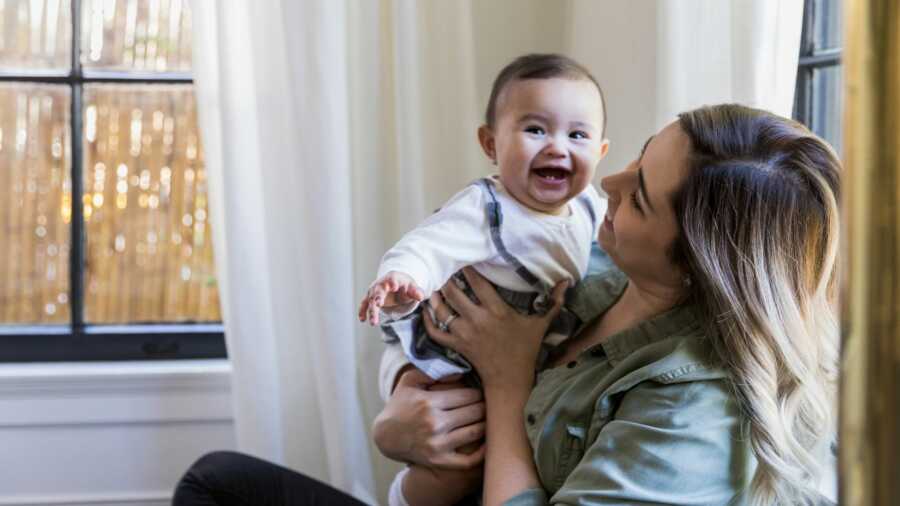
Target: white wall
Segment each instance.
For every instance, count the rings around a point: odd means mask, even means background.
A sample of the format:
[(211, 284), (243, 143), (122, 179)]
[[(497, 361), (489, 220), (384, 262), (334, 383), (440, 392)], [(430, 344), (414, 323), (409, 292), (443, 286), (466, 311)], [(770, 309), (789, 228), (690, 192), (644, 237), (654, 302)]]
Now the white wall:
[(0, 505), (168, 505), (175, 484), (192, 461), (209, 450), (235, 448), (229, 382), (230, 367), (224, 359), (199, 361), (50, 364), (8, 364), (0, 366), (0, 482)]
[[(595, 182), (602, 177), (620, 170), (637, 155), (645, 140), (666, 122), (659, 115), (666, 96), (658, 97), (657, 79), (666, 69), (657, 56), (665, 47), (670, 36), (664, 17), (665, 0), (630, 2), (615, 0), (570, 0), (550, 2), (540, 1), (495, 0), (490, 2), (474, 2), (473, 9), (476, 38), (474, 47), (478, 64), (479, 112), (486, 104), (492, 82), (497, 72), (515, 57), (528, 52), (561, 52), (572, 57), (589, 68), (603, 88), (607, 99), (609, 154), (600, 164)], [(503, 37), (493, 37), (491, 27), (503, 26)]]
[[(610, 141), (609, 154), (600, 164), (596, 181), (600, 178), (622, 169), (637, 156), (646, 139), (658, 129), (656, 84), (658, 76), (657, 65), (658, 13), (658, 1), (621, 2), (610, 0), (574, 0), (572, 7), (572, 24), (568, 32), (569, 55), (588, 67), (604, 89), (607, 105), (607, 136)], [(591, 40), (590, 45), (580, 41)]]

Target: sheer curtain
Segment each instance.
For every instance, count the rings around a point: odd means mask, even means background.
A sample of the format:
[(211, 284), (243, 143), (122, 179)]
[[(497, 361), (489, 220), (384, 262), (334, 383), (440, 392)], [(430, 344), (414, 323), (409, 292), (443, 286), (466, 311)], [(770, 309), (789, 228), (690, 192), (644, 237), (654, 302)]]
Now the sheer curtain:
[(347, 491), (368, 502), (376, 502), (376, 479), (383, 486), (393, 469), (383, 470), (370, 446), (367, 429), (379, 402), (374, 384), (381, 345), (378, 335), (355, 322), (356, 306), (386, 246), (467, 181), (484, 172), (473, 138), (477, 122), (470, 12), (467, 3), (398, 1), (346, 2), (328, 0), (248, 2), (229, 0), (194, 2), (196, 86), (204, 144), (210, 172), (211, 212), (229, 356), (233, 366), (232, 384), (238, 447), (242, 450), (295, 468)]
[[(229, 356), (233, 367), (232, 385), (238, 448), (312, 475), (373, 504), (382, 497), (397, 465), (385, 461), (369, 443), (368, 426), (380, 407), (375, 383), (381, 345), (377, 333), (355, 322), (356, 303), (371, 280), (379, 258), (391, 243), (467, 182), (491, 171), (477, 146), (475, 134), (493, 77), (502, 65), (523, 52), (565, 51), (588, 65), (605, 86), (610, 104), (611, 156), (600, 166), (603, 172), (619, 169), (663, 119), (699, 101), (746, 100), (733, 84), (751, 82), (763, 99), (775, 88), (790, 98), (794, 79), (785, 56), (774, 76), (769, 60), (790, 53), (795, 68), (800, 22), (785, 18), (774, 25), (769, 17), (780, 16), (782, 2), (679, 2), (700, 12), (733, 20), (725, 29), (710, 20), (710, 29), (731, 35), (731, 92), (666, 62), (682, 62), (702, 68), (684, 37), (694, 36), (694, 18), (673, 10), (668, 2), (497, 0), (491, 2), (422, 0), (264, 0), (193, 0), (194, 69), (201, 128), (210, 182), (211, 216)], [(751, 9), (776, 36), (747, 37), (739, 9)]]

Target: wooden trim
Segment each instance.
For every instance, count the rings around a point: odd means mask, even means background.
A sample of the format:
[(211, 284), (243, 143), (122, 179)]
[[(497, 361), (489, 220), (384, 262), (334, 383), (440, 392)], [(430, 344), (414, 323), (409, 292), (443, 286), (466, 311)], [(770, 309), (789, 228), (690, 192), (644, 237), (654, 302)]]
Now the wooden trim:
[(840, 432), (841, 504), (849, 506), (864, 505), (894, 505), (900, 495), (900, 468), (896, 463), (900, 448), (900, 433), (897, 422), (900, 411), (900, 5), (894, 0), (851, 0), (845, 4), (847, 35), (845, 86), (846, 100), (844, 128), (845, 150), (845, 171), (843, 175), (843, 296), (842, 300), (843, 342)]

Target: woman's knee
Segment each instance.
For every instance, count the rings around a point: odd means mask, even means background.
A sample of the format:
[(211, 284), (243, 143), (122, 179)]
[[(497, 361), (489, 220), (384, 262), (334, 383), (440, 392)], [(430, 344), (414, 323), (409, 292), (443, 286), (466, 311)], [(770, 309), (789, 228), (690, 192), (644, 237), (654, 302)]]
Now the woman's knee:
[(233, 476), (250, 457), (233, 451), (213, 451), (198, 458), (186, 471), (176, 486), (172, 503), (174, 506), (203, 505), (219, 504), (217, 497), (222, 490), (230, 488)]
[(178, 490), (193, 490), (197, 491), (217, 488), (216, 484), (229, 482), (229, 476), (244, 466), (245, 461), (253, 458), (246, 455), (231, 451), (212, 451), (200, 457), (186, 470), (177, 487)]
[(247, 455), (232, 451), (223, 450), (208, 452), (196, 460), (189, 468), (187, 473), (192, 473), (200, 476), (209, 475), (210, 473), (215, 474), (224, 470), (235, 468), (235, 466), (240, 466), (241, 462), (252, 458)]

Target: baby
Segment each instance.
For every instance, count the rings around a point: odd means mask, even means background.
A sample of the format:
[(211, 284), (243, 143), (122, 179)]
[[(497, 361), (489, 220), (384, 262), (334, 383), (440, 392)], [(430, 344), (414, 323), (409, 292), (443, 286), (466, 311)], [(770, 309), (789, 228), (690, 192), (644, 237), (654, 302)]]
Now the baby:
[[(470, 184), (389, 250), (383, 258), (376, 279), (360, 304), (359, 320), (381, 325), (388, 341), (399, 341), (409, 361), (433, 379), (472, 371), (467, 359), (431, 340), (423, 328), (423, 310), (431, 311), (426, 303), (419, 304), (450, 279), (467, 289), (459, 270), (468, 264), (494, 284), (502, 298), (517, 310), (530, 315), (548, 310), (550, 289), (565, 279), (573, 285), (585, 275), (592, 246), (607, 207), (591, 184), (597, 164), (607, 154), (604, 95), (596, 80), (585, 68), (565, 56), (536, 54), (519, 57), (504, 68), (495, 79), (486, 112), (485, 123), (477, 130), (483, 152), (498, 166), (498, 174)], [(543, 342), (554, 346), (569, 336), (580, 323), (574, 314), (563, 309)], [(454, 315), (436, 325), (445, 330), (450, 329)]]

